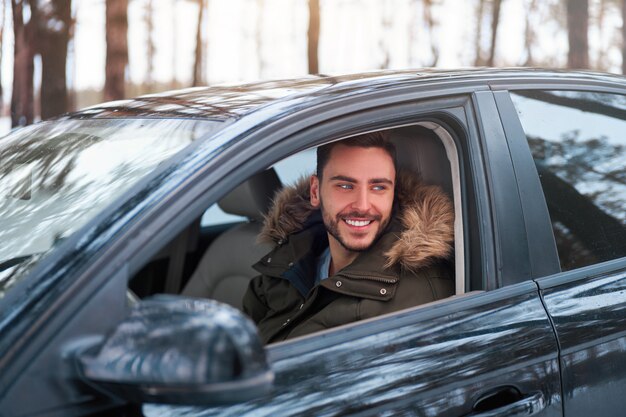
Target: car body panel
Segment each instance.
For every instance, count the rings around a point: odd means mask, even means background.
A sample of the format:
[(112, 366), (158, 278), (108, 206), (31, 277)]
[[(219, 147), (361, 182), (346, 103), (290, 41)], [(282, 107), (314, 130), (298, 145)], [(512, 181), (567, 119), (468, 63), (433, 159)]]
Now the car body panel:
[(547, 206), (535, 166), (523, 128), (517, 116), (516, 110), (507, 91), (495, 91), (494, 96), (507, 138), (519, 193), (523, 214), (523, 219), (529, 259), (528, 265), (530, 275), (535, 278), (551, 275), (560, 271), (557, 251)]
[(493, 89), (504, 88), (511, 85), (567, 84), (614, 85), (622, 81), (619, 77), (601, 73), (532, 69), (497, 69), (475, 68), (459, 70), (422, 69), (416, 70), (394, 70), (335, 76), (309, 76), (296, 79), (264, 81), (246, 84), (205, 87), (198, 87), (165, 93), (142, 96), (131, 100), (123, 100), (96, 105), (77, 112), (62, 116), (69, 118), (115, 118), (120, 117), (133, 118), (198, 118), (226, 121), (239, 120), (263, 109), (268, 120), (289, 112), (333, 100), (399, 88), (441, 88), (449, 90), (453, 87), (488, 85)]
[(563, 380), (564, 410), (566, 416), (613, 415), (621, 415), (624, 409), (623, 394), (626, 389), (626, 363), (623, 359), (626, 352), (626, 260), (621, 259), (592, 267), (538, 280), (546, 306), (554, 323), (561, 351), (561, 369)]
[[(35, 337), (30, 338), (34, 342), (22, 348), (16, 364), (23, 366), (4, 367), (1, 381), (5, 390), (0, 397), (0, 416), (44, 415), (49, 416), (79, 416), (109, 409), (122, 405), (121, 401), (104, 400), (94, 389), (77, 378), (73, 361), (73, 355), (86, 344), (110, 331), (110, 323), (122, 321), (129, 311), (126, 299), (127, 268), (120, 268), (117, 273), (112, 273), (109, 280), (103, 284), (93, 281), (81, 290), (82, 294), (64, 300), (65, 308), (54, 317), (48, 317), (48, 325)], [(41, 341), (44, 342), (45, 349), (41, 350)], [(33, 393), (37, 393), (37, 400), (33, 400)], [(87, 302), (96, 298), (98, 302)], [(34, 356), (38, 360), (28, 360)]]
[(517, 282), (521, 282), (530, 278), (530, 269), (528, 263), (528, 252), (524, 227), (521, 215), (521, 205), (517, 183), (504, 130), (499, 117), (492, 117), (499, 114), (492, 92), (475, 92), (475, 101), (479, 114), (492, 115), (481, 119), (481, 136), (485, 149), (485, 165), (490, 187), (489, 196), (492, 201), (494, 221), (494, 235), (493, 239), (496, 243), (497, 253), (497, 281), (486, 289), (491, 289)]
[(270, 416), (279, 414), (284, 416), (361, 415), (461, 416), (473, 411), (471, 407), (482, 395), (507, 386), (517, 387), (524, 395), (542, 391), (547, 405), (537, 416), (561, 416), (561, 397), (556, 342), (547, 316), (532, 281), (489, 293), (478, 293), (419, 307), (377, 320), (370, 320), (312, 337), (306, 337), (272, 346), (268, 351), (276, 377), (274, 391), (267, 396), (239, 405), (206, 409), (183, 407), (146, 406), (143, 412), (148, 416)]

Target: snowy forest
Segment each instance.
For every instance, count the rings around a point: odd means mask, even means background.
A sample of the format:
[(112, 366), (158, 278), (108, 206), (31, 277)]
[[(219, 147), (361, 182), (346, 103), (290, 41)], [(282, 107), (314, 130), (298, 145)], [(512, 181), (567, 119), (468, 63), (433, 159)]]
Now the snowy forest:
[[(0, 66), (3, 72), (0, 87), (1, 114), (11, 118), (11, 127), (26, 125), (92, 104), (171, 89), (212, 84), (223, 81), (294, 77), (306, 74), (354, 72), (381, 69), (430, 67), (515, 66), (580, 69), (626, 74), (626, 0), (237, 0), (0, 0)], [(78, 65), (78, 43), (98, 36), (104, 39), (103, 44), (93, 40), (89, 47), (103, 57), (101, 65)], [(102, 75), (103, 83), (83, 87), (75, 82), (85, 72)], [(184, 15), (184, 21), (162, 18), (165, 9)], [(102, 25), (85, 23), (85, 16), (101, 17)], [(233, 79), (219, 78), (218, 69), (238, 75)], [(170, 55), (164, 59), (164, 38), (172, 43)], [(242, 42), (225, 33), (225, 28), (244, 37)], [(172, 69), (164, 76), (164, 67), (187, 67), (183, 72)], [(463, 24), (445, 23), (453, 14)], [(220, 55), (218, 47), (230, 48), (229, 55)], [(452, 44), (461, 52), (449, 52)], [(353, 54), (342, 52), (341, 46)]]

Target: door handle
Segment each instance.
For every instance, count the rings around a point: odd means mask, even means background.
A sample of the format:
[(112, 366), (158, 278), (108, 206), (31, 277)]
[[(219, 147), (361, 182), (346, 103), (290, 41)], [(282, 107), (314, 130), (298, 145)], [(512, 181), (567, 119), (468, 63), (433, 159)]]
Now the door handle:
[(546, 402), (543, 394), (540, 390), (539, 392), (532, 393), (525, 397), (509, 404), (491, 410), (472, 413), (465, 417), (523, 417), (535, 415), (546, 408)]

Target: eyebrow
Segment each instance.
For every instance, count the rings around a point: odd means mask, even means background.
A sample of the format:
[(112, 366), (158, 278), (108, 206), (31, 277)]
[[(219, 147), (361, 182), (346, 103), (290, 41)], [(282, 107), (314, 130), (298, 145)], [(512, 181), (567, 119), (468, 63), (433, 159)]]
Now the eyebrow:
[[(330, 178), (331, 181), (342, 181), (354, 183), (356, 183), (359, 181), (357, 179), (343, 175), (337, 175)], [(393, 183), (390, 179), (386, 178), (375, 178), (368, 180), (369, 185), (370, 184), (384, 184), (393, 185)]]

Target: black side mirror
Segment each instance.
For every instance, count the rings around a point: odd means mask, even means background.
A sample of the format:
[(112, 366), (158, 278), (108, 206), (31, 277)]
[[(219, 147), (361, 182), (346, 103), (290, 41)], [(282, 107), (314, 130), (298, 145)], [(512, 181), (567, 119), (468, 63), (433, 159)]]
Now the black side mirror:
[(98, 390), (134, 403), (158, 403), (196, 405), (212, 405), (229, 404), (246, 401), (265, 394), (271, 389), (274, 376), (267, 363), (265, 353), (254, 324), (239, 311), (227, 305), (215, 301), (162, 295), (146, 299), (134, 306), (130, 314), (101, 345), (90, 348), (75, 357), (81, 378)]

